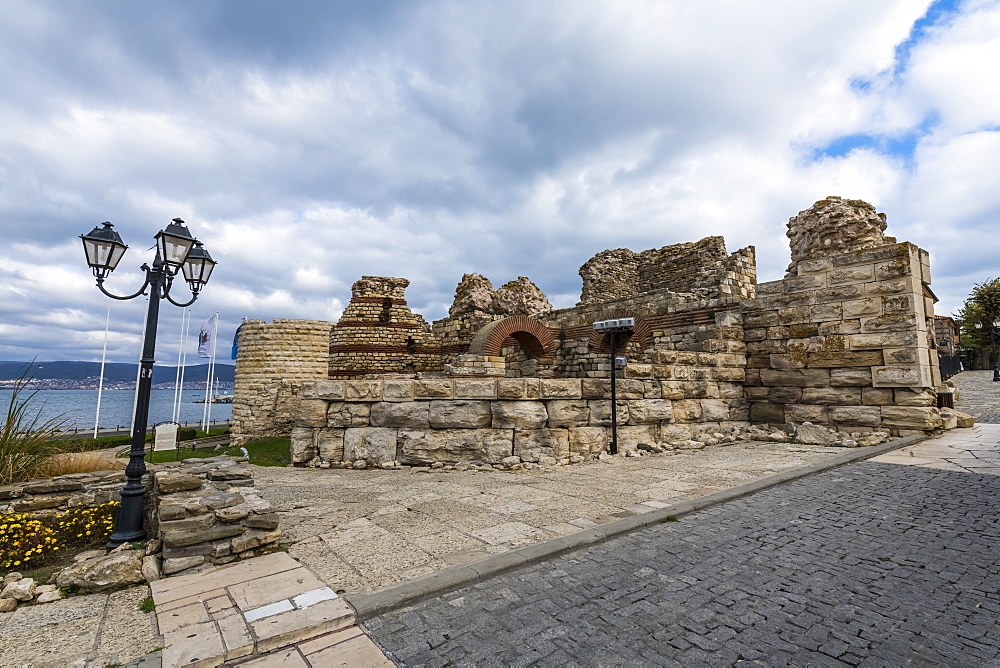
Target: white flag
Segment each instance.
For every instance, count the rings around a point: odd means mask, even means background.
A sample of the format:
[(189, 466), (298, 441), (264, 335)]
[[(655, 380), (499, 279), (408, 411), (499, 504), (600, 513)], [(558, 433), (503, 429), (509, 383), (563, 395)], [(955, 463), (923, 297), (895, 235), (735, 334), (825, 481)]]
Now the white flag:
[(214, 357), (217, 325), (217, 314), (213, 315), (202, 323), (198, 346), (198, 356), (203, 357)]

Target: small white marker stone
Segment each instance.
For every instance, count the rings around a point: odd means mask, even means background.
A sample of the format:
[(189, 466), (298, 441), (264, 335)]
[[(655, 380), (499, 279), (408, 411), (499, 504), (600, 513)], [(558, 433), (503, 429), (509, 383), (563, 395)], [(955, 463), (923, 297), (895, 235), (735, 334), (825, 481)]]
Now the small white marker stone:
[(243, 616), (248, 623), (267, 617), (279, 614), (288, 611), (295, 609), (289, 600), (283, 600), (276, 603), (274, 603), (243, 612)]

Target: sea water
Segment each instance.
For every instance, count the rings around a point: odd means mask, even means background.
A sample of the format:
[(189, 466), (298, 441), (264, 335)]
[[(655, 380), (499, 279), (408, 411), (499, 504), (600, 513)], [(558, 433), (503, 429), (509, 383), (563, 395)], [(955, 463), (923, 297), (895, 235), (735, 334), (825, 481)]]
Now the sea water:
[[(68, 424), (70, 429), (90, 430), (94, 428), (98, 394), (97, 390), (38, 390), (29, 403), (29, 412), (33, 415), (39, 412), (43, 421), (61, 416)], [(131, 428), (135, 390), (104, 390), (101, 394), (101, 402), (99, 423), (100, 429)], [(175, 394), (173, 389), (165, 390), (151, 390), (148, 421), (148, 426), (172, 419)], [(183, 390), (181, 394), (179, 422), (195, 424), (202, 422), (205, 404), (195, 402), (204, 399), (204, 390)], [(232, 417), (232, 404), (209, 404), (211, 422), (227, 421)], [(5, 418), (12, 394), (10, 390), (0, 389), (0, 423)], [(20, 396), (22, 400), (32, 393), (23, 390)]]

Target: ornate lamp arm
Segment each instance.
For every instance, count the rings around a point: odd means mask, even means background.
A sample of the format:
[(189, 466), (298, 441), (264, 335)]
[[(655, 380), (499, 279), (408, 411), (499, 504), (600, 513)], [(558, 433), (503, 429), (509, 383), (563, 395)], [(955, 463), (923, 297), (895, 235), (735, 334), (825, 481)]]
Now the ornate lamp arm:
[(129, 300), (144, 294), (151, 281), (150, 268), (144, 263), (141, 268), (146, 271), (146, 278), (141, 288), (133, 294), (128, 296), (118, 296), (108, 291), (103, 285), (104, 279), (103, 277), (97, 277), (97, 286), (103, 294), (113, 299), (120, 300)]
[(181, 307), (186, 307), (194, 303), (198, 297), (198, 292), (194, 291), (190, 300), (184, 303), (179, 303), (173, 299), (170, 294), (168, 289), (164, 294), (164, 296), (168, 301), (176, 306)]

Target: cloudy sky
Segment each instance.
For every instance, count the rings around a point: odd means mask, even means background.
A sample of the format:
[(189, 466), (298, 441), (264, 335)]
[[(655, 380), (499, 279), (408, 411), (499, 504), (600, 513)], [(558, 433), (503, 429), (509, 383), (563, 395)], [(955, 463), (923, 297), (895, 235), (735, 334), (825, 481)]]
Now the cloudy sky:
[[(996, 0), (736, 0), (424, 2), (234, 2), (0, 1), (0, 360), (100, 360), (108, 304), (85, 265), (79, 235), (109, 219), (131, 247), (107, 286), (123, 294), (137, 289), (156, 231), (180, 216), (220, 264), (191, 314), (196, 323), (218, 310), (225, 347), (242, 317), (336, 319), (349, 298), (351, 284), (363, 274), (407, 276), (409, 305), (430, 320), (443, 317), (463, 272), (481, 272), (498, 285), (526, 274), (561, 308), (579, 299), (579, 265), (605, 248), (645, 249), (722, 234), (730, 250), (756, 245), (760, 281), (780, 279), (789, 256), (785, 228), (788, 218), (829, 194), (867, 200), (888, 216), (889, 233), (931, 251), (939, 313), (951, 314), (974, 284), (1000, 274), (1000, 2)], [(144, 304), (113, 302), (108, 360), (136, 361)], [(163, 303), (157, 360), (176, 362), (181, 309)]]

